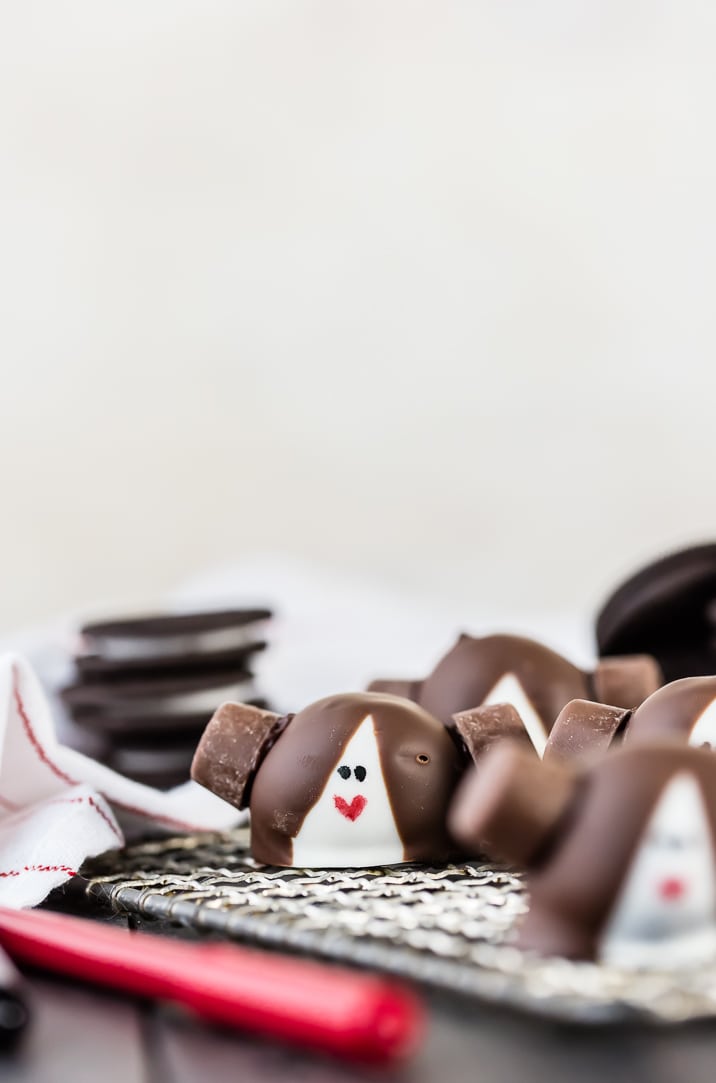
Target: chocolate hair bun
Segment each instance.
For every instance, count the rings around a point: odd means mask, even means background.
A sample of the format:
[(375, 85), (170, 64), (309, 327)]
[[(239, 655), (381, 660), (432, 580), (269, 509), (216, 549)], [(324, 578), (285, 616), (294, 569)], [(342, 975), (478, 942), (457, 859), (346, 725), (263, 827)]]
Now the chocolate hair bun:
[(635, 711), (623, 710), (596, 703), (573, 701), (564, 708), (553, 726), (545, 751), (545, 759), (570, 761), (595, 759), (622, 738), (629, 745), (668, 740), (709, 749), (716, 749), (716, 676), (686, 678), (669, 683), (652, 694)]
[(622, 739), (632, 716), (631, 710), (583, 700), (574, 700), (565, 706), (554, 723), (545, 749), (544, 758), (547, 762), (587, 763), (598, 759), (613, 745)]
[(716, 544), (706, 544), (674, 552), (643, 567), (617, 587), (602, 606), (596, 620), (596, 638), (600, 654), (633, 654), (646, 652), (654, 656), (660, 664), (667, 682), (684, 677), (706, 675), (716, 672)]
[(454, 716), (480, 706), (508, 703), (515, 707), (530, 740), (539, 754), (543, 753), (551, 727), (564, 705), (574, 699), (598, 700), (624, 707), (635, 707), (661, 684), (661, 673), (651, 657), (609, 658), (601, 660), (594, 672), (585, 672), (554, 651), (534, 640), (510, 635), (495, 635), (479, 638), (463, 635), (425, 680), (381, 680), (373, 682), (369, 689), (406, 695), (446, 723)]
[(215, 713), (197, 747), (191, 777), (238, 808), (251, 808), (251, 852), (257, 860), (270, 865), (309, 867), (361, 867), (412, 861), (444, 861), (455, 851), (446, 830), (447, 807), (468, 760), (462, 748), (442, 723), (411, 701), (385, 694), (361, 693), (329, 696), (285, 718), (239, 704), (226, 704)]
[(542, 763), (516, 746), (505, 743), (492, 751), (459, 790), (449, 820), (459, 841), (485, 850), (490, 856), (528, 866), (530, 908), (518, 932), (518, 946), (545, 955), (559, 955), (640, 967), (689, 966), (716, 954), (716, 759), (707, 751), (665, 743), (622, 748), (581, 771), (551, 763)]

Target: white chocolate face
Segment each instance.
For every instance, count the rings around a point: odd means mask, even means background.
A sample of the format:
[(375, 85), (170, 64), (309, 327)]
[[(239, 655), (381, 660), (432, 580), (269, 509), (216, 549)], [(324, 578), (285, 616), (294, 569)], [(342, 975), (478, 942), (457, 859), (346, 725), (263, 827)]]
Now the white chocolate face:
[(626, 967), (664, 968), (691, 965), (716, 953), (716, 872), (710, 828), (699, 784), (691, 774), (683, 772), (674, 777), (665, 788), (650, 818), (601, 940), (600, 956), (603, 961)]
[(367, 715), (346, 746), (341, 757), (318, 800), (306, 816), (293, 845), (293, 865), (299, 867), (314, 868), (366, 867), (404, 862), (404, 848), (396, 826), (381, 766), (378, 746), (372, 716)]
[(483, 705), (490, 705), (502, 703), (509, 703), (517, 710), (523, 722), (528, 735), (538, 755), (543, 756), (547, 740), (547, 735), (543, 723), (520, 682), (514, 674), (509, 673), (502, 676), (485, 698)]
[(697, 719), (692, 729), (689, 739), (689, 745), (697, 747), (707, 745), (716, 750), (716, 699), (713, 699), (707, 706)]

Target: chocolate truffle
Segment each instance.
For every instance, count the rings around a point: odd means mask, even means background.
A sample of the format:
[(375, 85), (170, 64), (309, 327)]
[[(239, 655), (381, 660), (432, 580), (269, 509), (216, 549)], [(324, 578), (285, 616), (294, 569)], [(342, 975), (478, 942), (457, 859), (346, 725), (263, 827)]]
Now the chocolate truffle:
[(362, 693), (330, 696), (286, 717), (239, 704), (226, 703), (214, 714), (198, 746), (192, 766), (192, 778), (240, 809), (251, 809), (251, 851), (256, 860), (270, 865), (308, 867), (361, 867), (412, 861), (444, 861), (455, 851), (446, 830), (447, 808), (467, 761), (465, 750), (442, 723), (412, 702), (387, 694)]
[(381, 680), (373, 682), (369, 689), (407, 696), (446, 723), (455, 715), (482, 705), (508, 703), (515, 707), (527, 733), (538, 754), (542, 755), (552, 724), (565, 704), (574, 699), (594, 699), (624, 707), (634, 707), (659, 686), (661, 679), (657, 664), (650, 657), (615, 658), (603, 659), (592, 674), (585, 672), (554, 651), (533, 640), (511, 635), (495, 635), (479, 638), (463, 635), (425, 680), (414, 681)]
[(516, 935), (518, 946), (543, 954), (598, 960), (628, 967), (677, 967), (691, 965), (716, 954), (716, 759), (706, 750), (664, 743), (620, 748), (587, 768), (575, 769), (551, 762), (545, 763), (504, 741), (460, 787), (450, 814), (450, 826), (462, 843), (480, 847), (492, 857), (529, 868), (530, 908)]
[(660, 664), (666, 681), (716, 673), (716, 543), (687, 548), (670, 554), (644, 566), (617, 587), (605, 602), (597, 616), (596, 635), (599, 653), (628, 655), (646, 652), (654, 656)]

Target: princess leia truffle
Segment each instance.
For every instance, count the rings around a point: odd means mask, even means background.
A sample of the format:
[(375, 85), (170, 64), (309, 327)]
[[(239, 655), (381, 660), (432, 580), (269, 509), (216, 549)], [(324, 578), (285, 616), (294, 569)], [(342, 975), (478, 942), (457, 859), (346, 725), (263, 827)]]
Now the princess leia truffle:
[(480, 845), (488, 855), (529, 869), (530, 908), (518, 932), (518, 946), (543, 954), (597, 960), (626, 967), (659, 968), (689, 966), (716, 955), (716, 759), (707, 751), (661, 743), (617, 750), (586, 769), (577, 770), (554, 763), (541, 762), (510, 743), (502, 743), (460, 789), (449, 819), (454, 833), (464, 844)]
[(364, 693), (329, 696), (285, 718), (254, 707), (227, 702), (212, 717), (199, 743), (192, 766), (192, 778), (239, 809), (251, 809), (251, 852), (256, 860), (270, 865), (308, 867), (361, 867), (412, 861), (444, 861), (456, 850), (446, 830), (447, 809), (469, 757), (458, 736), (416, 704), (391, 695)]
[(601, 659), (594, 672), (585, 672), (541, 643), (520, 636), (496, 635), (479, 638), (463, 635), (425, 680), (377, 680), (370, 686), (371, 690), (406, 696), (446, 723), (455, 715), (477, 707), (507, 703), (516, 709), (519, 724), (539, 755), (543, 754), (551, 727), (565, 704), (574, 699), (596, 700), (626, 708), (634, 708), (661, 684), (659, 665), (649, 656)]

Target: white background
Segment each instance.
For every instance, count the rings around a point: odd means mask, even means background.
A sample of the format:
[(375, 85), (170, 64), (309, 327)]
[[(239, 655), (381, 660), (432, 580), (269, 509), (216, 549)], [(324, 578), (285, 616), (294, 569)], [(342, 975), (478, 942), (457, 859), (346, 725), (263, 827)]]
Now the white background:
[(715, 534), (716, 7), (713, 3), (551, 0), (543, 2), (228, 1), (4, 2), (0, 3), (0, 472), (2, 491), (0, 630), (73, 608), (144, 604), (202, 567), (266, 551), (293, 555), (478, 609), (589, 611), (619, 575), (665, 548)]

